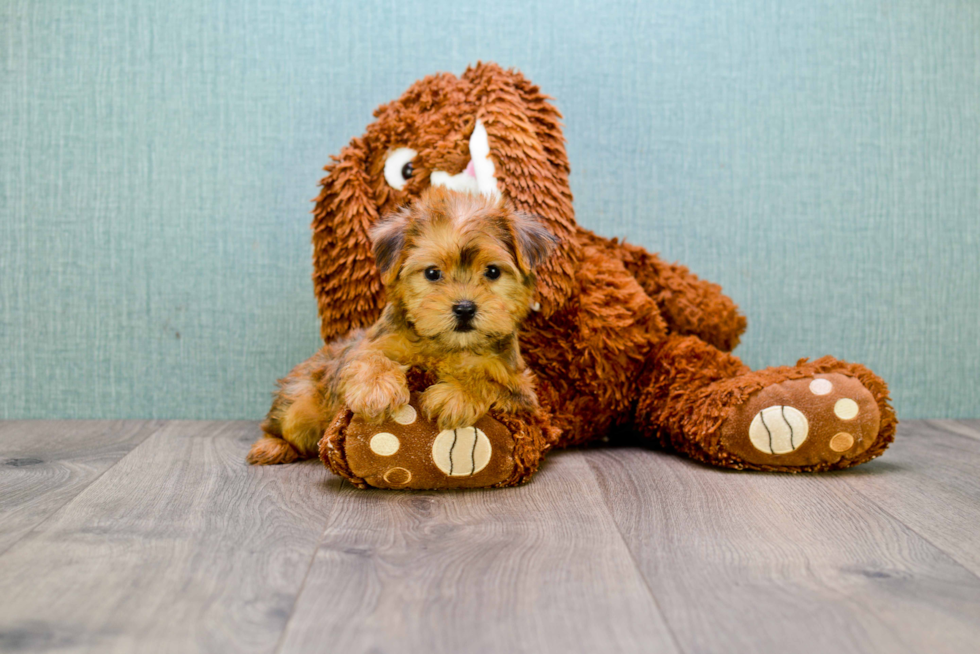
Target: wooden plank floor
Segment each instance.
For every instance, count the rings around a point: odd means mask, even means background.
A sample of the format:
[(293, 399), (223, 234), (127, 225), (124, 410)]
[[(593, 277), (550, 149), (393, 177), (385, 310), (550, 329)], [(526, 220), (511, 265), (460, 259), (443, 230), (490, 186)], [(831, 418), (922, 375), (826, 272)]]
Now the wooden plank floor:
[(740, 473), (711, 469), (670, 454), (634, 447), (555, 452), (529, 486), (455, 493), (360, 491), (340, 481), (315, 462), (272, 468), (250, 468), (242, 460), (258, 428), (251, 422), (71, 422), (0, 422), (0, 651), (5, 652), (508, 652), (980, 652), (980, 421), (932, 421), (903, 423), (896, 443), (883, 458), (853, 470), (820, 475)]

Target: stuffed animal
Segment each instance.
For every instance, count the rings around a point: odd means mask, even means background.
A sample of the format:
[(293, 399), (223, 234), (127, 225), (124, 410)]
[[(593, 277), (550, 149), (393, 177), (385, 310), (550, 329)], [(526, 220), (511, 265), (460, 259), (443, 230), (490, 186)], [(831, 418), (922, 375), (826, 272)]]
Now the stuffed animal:
[[(314, 279), (323, 339), (329, 342), (378, 319), (385, 300), (369, 237), (372, 224), (420, 195), (430, 185), (504, 196), (519, 210), (536, 216), (560, 242), (548, 260), (537, 268), (536, 302), (520, 333), (521, 351), (537, 378), (540, 415), (519, 417), (490, 414), (464, 434), (448, 437), (425, 420), (408, 425), (364, 423), (348, 411), (317, 418), (325, 435), (318, 448), (325, 465), (359, 485), (393, 488), (443, 488), (516, 484), (527, 480), (549, 448), (585, 444), (632, 432), (709, 465), (731, 468), (793, 472), (843, 469), (879, 457), (893, 440), (897, 424), (885, 383), (868, 368), (829, 357), (754, 372), (731, 354), (747, 324), (734, 303), (716, 286), (638, 246), (594, 234), (575, 222), (560, 114), (540, 89), (516, 71), (481, 62), (459, 77), (440, 73), (416, 82), (398, 99), (378, 108), (364, 135), (353, 139), (326, 169), (313, 219)], [(427, 372), (414, 370), (409, 379), (413, 394), (425, 390)], [(266, 421), (266, 438), (282, 439), (281, 428)], [(291, 449), (280, 460), (316, 455)], [(370, 445), (377, 433), (386, 434), (375, 450)], [(386, 454), (396, 441), (404, 445), (394, 454)]]

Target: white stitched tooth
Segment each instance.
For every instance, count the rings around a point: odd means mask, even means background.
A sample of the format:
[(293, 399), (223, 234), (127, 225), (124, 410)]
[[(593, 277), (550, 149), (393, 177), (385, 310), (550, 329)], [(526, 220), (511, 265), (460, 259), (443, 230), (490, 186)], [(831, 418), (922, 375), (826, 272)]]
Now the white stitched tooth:
[(490, 151), (487, 132), (482, 120), (478, 119), (469, 142), (471, 157), (479, 190), (483, 195), (494, 196), (499, 193), (495, 171), (495, 166), (489, 155)]
[(471, 159), (465, 170), (455, 175), (451, 175), (444, 171), (438, 170), (433, 171), (430, 176), (430, 185), (435, 186), (442, 186), (451, 190), (466, 192), (473, 194), (481, 193), (489, 197), (496, 197), (499, 193), (497, 179), (495, 175), (495, 166), (490, 156), (490, 152), (487, 131), (481, 120), (477, 120), (474, 130), (469, 140), (470, 155)]
[(429, 178), (432, 186), (442, 186), (451, 190), (466, 192), (473, 194), (479, 193), (479, 187), (476, 178), (463, 172), (452, 176), (442, 171), (434, 171)]

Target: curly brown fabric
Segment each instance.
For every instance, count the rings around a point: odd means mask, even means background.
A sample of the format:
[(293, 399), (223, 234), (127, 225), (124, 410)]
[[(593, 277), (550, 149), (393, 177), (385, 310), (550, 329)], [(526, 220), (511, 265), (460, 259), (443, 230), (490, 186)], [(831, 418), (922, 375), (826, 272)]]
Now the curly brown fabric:
[[(570, 170), (558, 111), (534, 84), (515, 71), (481, 62), (458, 77), (443, 72), (414, 83), (400, 98), (376, 109), (374, 122), (327, 166), (313, 218), (314, 280), (324, 340), (329, 341), (376, 320), (385, 302), (367, 234), (375, 220), (420, 195), (435, 170), (456, 174), (466, 168), (470, 157), (468, 141), (478, 120), (485, 126), (499, 188), (519, 210), (535, 214), (561, 242), (557, 252), (539, 269), (537, 292), (541, 307), (526, 323), (521, 334), (521, 351), (537, 375), (544, 414), (534, 417), (499, 417), (515, 435), (519, 460), (509, 484), (527, 480), (549, 448), (581, 444), (631, 431), (707, 464), (736, 468), (797, 471), (845, 468), (878, 457), (893, 440), (896, 422), (885, 383), (865, 367), (828, 358), (753, 372), (729, 353), (738, 343), (747, 321), (718, 285), (699, 279), (682, 265), (668, 263), (638, 246), (597, 235), (576, 224), (569, 184)], [(785, 420), (796, 439), (804, 419), (808, 444), (792, 457), (778, 450), (779, 428), (744, 412), (770, 395), (775, 406), (799, 409)], [(358, 484), (343, 460), (343, 420), (341, 416), (328, 427), (319, 452), (329, 467)], [(407, 147), (417, 152), (411, 177), (399, 191), (385, 182), (384, 165), (389, 151)], [(751, 438), (764, 426), (770, 441), (758, 456), (746, 457)], [(853, 442), (852, 449), (839, 452), (828, 445), (833, 435), (835, 444)], [(851, 404), (860, 408), (858, 417), (846, 417)], [(810, 388), (806, 380), (823, 379)]]

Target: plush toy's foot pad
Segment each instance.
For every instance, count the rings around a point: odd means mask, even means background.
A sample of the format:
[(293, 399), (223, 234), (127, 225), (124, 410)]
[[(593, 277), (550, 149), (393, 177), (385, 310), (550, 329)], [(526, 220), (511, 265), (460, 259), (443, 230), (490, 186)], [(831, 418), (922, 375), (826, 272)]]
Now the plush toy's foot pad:
[(835, 464), (844, 459), (855, 459), (869, 448), (878, 436), (881, 414), (873, 394), (856, 378), (837, 373), (827, 373), (807, 378), (784, 381), (764, 388), (735, 410), (722, 426), (721, 443), (731, 454), (749, 464), (778, 469), (808, 468), (816, 465)]
[(389, 489), (442, 489), (488, 487), (509, 480), (515, 468), (513, 436), (503, 424), (485, 415), (472, 426), (454, 430), (440, 431), (437, 426), (424, 418), (418, 408), (417, 397), (413, 395), (412, 402), (393, 417), (380, 424), (368, 423), (355, 416), (347, 427), (344, 447), (350, 471), (373, 487)]

